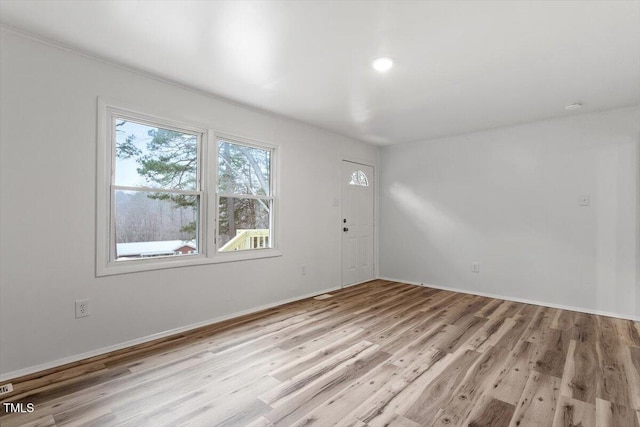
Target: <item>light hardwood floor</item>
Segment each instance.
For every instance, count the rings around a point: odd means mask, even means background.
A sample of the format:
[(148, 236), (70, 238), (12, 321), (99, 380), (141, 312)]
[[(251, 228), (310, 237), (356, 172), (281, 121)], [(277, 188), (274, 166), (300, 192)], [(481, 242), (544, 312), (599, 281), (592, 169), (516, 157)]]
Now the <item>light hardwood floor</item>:
[(35, 403), (33, 414), (0, 414), (1, 426), (219, 426), (424, 426), (640, 426), (640, 323), (378, 280), (335, 292), (327, 299), (307, 299), (104, 356), (17, 380), (15, 394), (3, 402)]

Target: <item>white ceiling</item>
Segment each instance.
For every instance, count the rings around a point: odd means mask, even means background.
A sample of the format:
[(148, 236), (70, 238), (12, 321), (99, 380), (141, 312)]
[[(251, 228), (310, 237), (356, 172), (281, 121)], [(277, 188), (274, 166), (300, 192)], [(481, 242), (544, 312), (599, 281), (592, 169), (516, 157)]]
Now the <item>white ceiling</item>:
[[(221, 2), (164, 1), (1, 1), (0, 23), (211, 93), (377, 144), (390, 144), (426, 139), (566, 115), (565, 104), (572, 101), (583, 101), (583, 112), (640, 104), (640, 1), (378, 1), (243, 1)], [(396, 65), (388, 74), (378, 74), (370, 68), (371, 59), (383, 55), (394, 57)]]

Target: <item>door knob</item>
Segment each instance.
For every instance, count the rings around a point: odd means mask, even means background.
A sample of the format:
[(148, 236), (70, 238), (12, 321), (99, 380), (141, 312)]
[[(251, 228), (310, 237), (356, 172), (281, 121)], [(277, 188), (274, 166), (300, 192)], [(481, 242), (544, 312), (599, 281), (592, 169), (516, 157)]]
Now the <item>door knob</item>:
[(348, 232), (350, 230), (346, 227), (344, 227), (343, 230), (344, 232)]

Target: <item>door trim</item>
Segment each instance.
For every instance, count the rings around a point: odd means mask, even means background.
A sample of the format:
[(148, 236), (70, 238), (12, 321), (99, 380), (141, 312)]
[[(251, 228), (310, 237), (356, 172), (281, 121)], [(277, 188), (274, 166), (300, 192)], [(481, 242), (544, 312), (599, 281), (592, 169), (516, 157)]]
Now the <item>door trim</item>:
[(339, 244), (340, 248), (339, 252), (340, 260), (340, 288), (345, 288), (356, 284), (344, 284), (344, 264), (342, 236), (343, 234), (341, 226), (343, 195), (343, 187), (342, 178), (343, 162), (347, 162), (359, 165), (367, 166), (373, 168), (373, 261), (373, 278), (365, 281), (374, 280), (379, 277), (378, 264), (378, 223), (377, 219), (378, 215), (378, 168), (374, 161), (358, 159), (348, 156), (340, 156), (338, 164), (339, 173), (338, 186), (339, 201), (338, 222)]

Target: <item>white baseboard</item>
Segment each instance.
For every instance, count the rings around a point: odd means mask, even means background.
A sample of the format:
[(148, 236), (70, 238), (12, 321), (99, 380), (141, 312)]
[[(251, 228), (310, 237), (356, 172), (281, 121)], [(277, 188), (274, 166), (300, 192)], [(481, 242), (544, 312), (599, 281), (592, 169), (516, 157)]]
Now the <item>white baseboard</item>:
[[(287, 299), (199, 322), (150, 335), (79, 354), (74, 355), (0, 375), (0, 383), (17, 378), (96, 356), (173, 335), (233, 318), (267, 309), (341, 289), (343, 287), (337, 286), (318, 291), (308, 294)], [(377, 279), (428, 287), (443, 290), (487, 297), (523, 303), (605, 316), (636, 321), (640, 321), (640, 317), (632, 316), (597, 310), (593, 310), (580, 307), (570, 306), (520, 298), (463, 289), (421, 283), (389, 277), (381, 277)], [(358, 285), (358, 284), (344, 286), (344, 288)]]
[(611, 317), (635, 321), (640, 321), (640, 317), (636, 316), (619, 314), (605, 311), (595, 310), (585, 308), (552, 303), (501, 295), (463, 289), (451, 287), (447, 287), (398, 279), (385, 277), (380, 277), (380, 279), (426, 287), (443, 290), (486, 297), (535, 305), (566, 310)]
[(233, 318), (261, 311), (267, 309), (341, 289), (341, 287), (337, 286), (318, 291), (308, 294), (287, 299), (222, 316), (176, 328), (132, 340), (74, 355), (37, 365), (6, 373), (0, 375), (0, 382), (4, 382), (10, 380), (64, 365), (104, 354), (151, 341), (213, 324)]
[(369, 279), (362, 281), (354, 283), (343, 285), (342, 288), (347, 288), (355, 286), (372, 281), (377, 280), (381, 280), (377, 278), (372, 278), (374, 279)]

